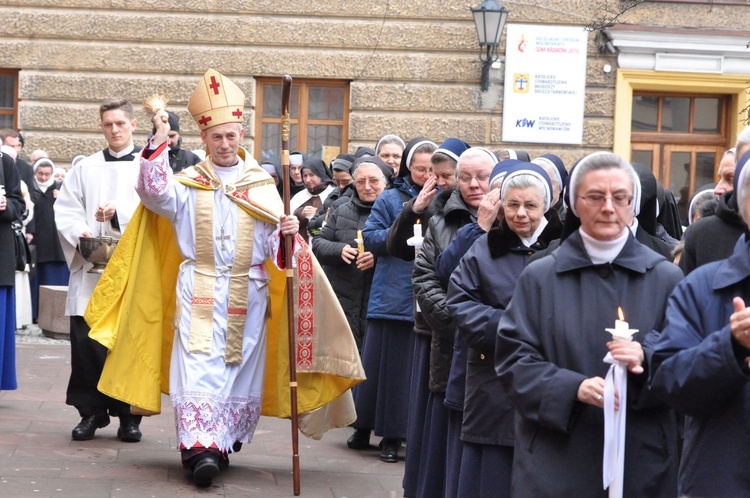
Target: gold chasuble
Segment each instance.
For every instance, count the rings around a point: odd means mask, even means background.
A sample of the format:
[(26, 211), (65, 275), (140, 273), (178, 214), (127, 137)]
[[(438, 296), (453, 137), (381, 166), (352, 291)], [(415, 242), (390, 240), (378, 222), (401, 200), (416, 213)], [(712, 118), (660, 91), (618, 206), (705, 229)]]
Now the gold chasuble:
[[(156, 414), (161, 412), (161, 393), (169, 394), (169, 368), (174, 330), (179, 318), (175, 316), (177, 299), (176, 284), (182, 258), (176, 243), (174, 229), (170, 221), (139, 205), (94, 291), (84, 317), (91, 328), (90, 337), (107, 347), (109, 351), (98, 387), (101, 392), (131, 405), (135, 413)], [(355, 342), (342, 309), (312, 251), (298, 234), (294, 277), (295, 313), (297, 324), (295, 351), (301, 433), (318, 440), (327, 429), (348, 426), (356, 419), (350, 389), (365, 379)], [(235, 262), (231, 270), (226, 363), (240, 362), (245, 318), (247, 313), (247, 273), (250, 269), (255, 219), (276, 225), (283, 208), (271, 177), (251, 159), (246, 161), (242, 176), (233, 184), (224, 186), (225, 194), (240, 207)], [(222, 186), (209, 159), (181, 172), (172, 178), (196, 190), (196, 274), (192, 303), (189, 348), (191, 354), (211, 349), (214, 283), (216, 272), (213, 253), (213, 193)], [(291, 416), (290, 402), (286, 299), (286, 275), (268, 259), (266, 269), (270, 275), (265, 378), (263, 384), (262, 415), (286, 418)], [(241, 148), (238, 154), (245, 160), (245, 151)]]

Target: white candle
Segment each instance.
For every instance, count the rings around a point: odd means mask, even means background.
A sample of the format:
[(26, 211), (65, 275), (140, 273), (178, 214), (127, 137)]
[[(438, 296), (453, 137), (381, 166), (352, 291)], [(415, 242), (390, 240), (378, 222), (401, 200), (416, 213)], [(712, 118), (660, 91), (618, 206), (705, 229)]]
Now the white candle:
[(631, 341), (633, 335), (637, 330), (630, 329), (629, 323), (624, 320), (624, 315), (621, 308), (618, 307), (618, 318), (615, 322), (615, 327), (612, 329), (605, 329), (611, 333), (615, 341), (625, 341), (623, 342)]
[(360, 254), (364, 253), (364, 248), (362, 232), (363, 231), (359, 230), (357, 232), (357, 237), (356, 241), (358, 245), (358, 253)]
[(422, 232), (421, 225), (419, 222), (413, 225), (413, 236), (416, 238), (421, 238), (422, 236)]

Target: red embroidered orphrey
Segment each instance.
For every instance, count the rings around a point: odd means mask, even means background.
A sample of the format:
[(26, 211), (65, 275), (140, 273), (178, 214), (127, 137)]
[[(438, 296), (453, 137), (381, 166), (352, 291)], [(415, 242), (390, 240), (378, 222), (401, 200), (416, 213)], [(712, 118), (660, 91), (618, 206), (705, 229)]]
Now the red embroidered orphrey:
[(247, 315), (247, 308), (237, 307), (228, 307), (228, 314), (233, 315)]
[(297, 239), (302, 247), (297, 257), (299, 283), (298, 296), (299, 304), (297, 326), (297, 365), (298, 369), (308, 371), (312, 368), (313, 348), (314, 312), (313, 277), (313, 265), (309, 250), (306, 243)]
[(213, 117), (202, 115), (201, 119), (199, 120), (199, 124), (204, 125), (211, 121)]
[(192, 179), (195, 181), (205, 186), (211, 186), (211, 184), (210, 180), (201, 174), (194, 178)]
[(194, 296), (191, 300), (191, 304), (198, 305), (213, 305), (214, 303), (214, 298), (210, 297), (198, 297)]
[(216, 81), (215, 76), (211, 76), (211, 84), (208, 86), (213, 89), (215, 95), (219, 95), (219, 90), (218, 90), (221, 85)]
[(238, 109), (232, 112), (233, 117), (234, 116), (240, 118), (242, 117), (243, 113), (240, 109)]

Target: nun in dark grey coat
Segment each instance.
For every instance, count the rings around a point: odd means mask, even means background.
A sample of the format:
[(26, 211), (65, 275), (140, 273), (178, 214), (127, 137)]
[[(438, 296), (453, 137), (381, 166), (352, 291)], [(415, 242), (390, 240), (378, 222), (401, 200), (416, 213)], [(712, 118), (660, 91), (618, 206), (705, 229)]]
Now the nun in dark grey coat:
[[(606, 497), (602, 475), (604, 438), (604, 378), (610, 366), (602, 361), (609, 351), (616, 361), (628, 364), (627, 383), (627, 414), (624, 465), (624, 497), (676, 497), (677, 437), (675, 413), (654, 400), (645, 386), (643, 339), (662, 329), (668, 296), (682, 276), (677, 266), (637, 242), (627, 227), (631, 219), (635, 177), (632, 166), (614, 154), (596, 153), (584, 158), (572, 172), (570, 190), (571, 215), (580, 218), (581, 227), (569, 236), (554, 253), (529, 264), (519, 278), (512, 299), (499, 324), (495, 353), (496, 371), (517, 412), (511, 494), (515, 497)], [(632, 342), (613, 342), (605, 329), (613, 327), (620, 306), (633, 329), (639, 329)]]

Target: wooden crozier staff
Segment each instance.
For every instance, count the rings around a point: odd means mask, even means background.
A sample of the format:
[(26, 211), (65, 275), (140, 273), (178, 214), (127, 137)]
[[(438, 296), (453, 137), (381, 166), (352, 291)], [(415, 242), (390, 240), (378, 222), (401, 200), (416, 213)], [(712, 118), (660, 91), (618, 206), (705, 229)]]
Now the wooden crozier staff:
[[(284, 240), (286, 278), (287, 276), (286, 289), (288, 319), (288, 341), (290, 401), (291, 411), (293, 462), (293, 478), (294, 496), (300, 496), (299, 432), (298, 427), (296, 366), (296, 324), (294, 306), (294, 271), (292, 265), (293, 235), (285, 235)], [(287, 216), (291, 215), (290, 208), (290, 162), (289, 139), (291, 123), (289, 113), (292, 79), (290, 75), (283, 75), (282, 80), (281, 119), (281, 160), (283, 176), (283, 196), (284, 212)]]

